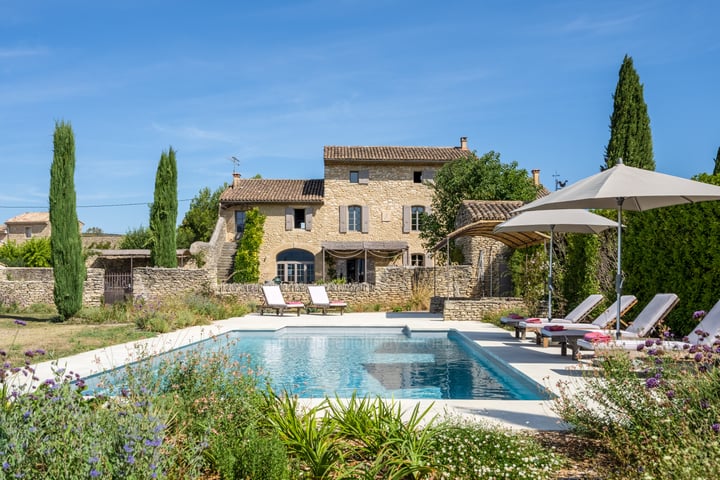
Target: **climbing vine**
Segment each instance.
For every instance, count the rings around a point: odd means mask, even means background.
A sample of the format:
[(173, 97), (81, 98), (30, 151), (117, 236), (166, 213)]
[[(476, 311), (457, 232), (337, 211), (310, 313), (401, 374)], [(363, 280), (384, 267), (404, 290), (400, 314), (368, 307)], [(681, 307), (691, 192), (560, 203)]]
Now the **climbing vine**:
[(234, 272), (232, 278), (233, 282), (238, 283), (258, 283), (260, 278), (259, 259), (259, 251), (262, 243), (264, 226), (266, 216), (260, 213), (256, 207), (251, 210), (247, 211), (244, 231), (238, 242), (238, 247), (234, 264)]

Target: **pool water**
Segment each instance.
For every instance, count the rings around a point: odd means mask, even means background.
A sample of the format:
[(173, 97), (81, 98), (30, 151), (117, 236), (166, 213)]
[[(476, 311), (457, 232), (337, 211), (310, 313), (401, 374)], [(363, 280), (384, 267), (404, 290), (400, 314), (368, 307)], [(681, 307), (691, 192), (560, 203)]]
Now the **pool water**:
[[(411, 331), (407, 328), (389, 327), (366, 328), (330, 327), (288, 327), (275, 331), (232, 331), (222, 340), (200, 342), (182, 349), (219, 348), (218, 344), (226, 341), (232, 355), (238, 358), (249, 356), (251, 365), (265, 374), (276, 392), (285, 390), (302, 398), (349, 397), (354, 393), (360, 396), (366, 395), (400, 399), (544, 399), (549, 398), (543, 388), (501, 360), (494, 357), (463, 335), (454, 330), (432, 331)], [(107, 379), (97, 375), (86, 380), (91, 393), (94, 386)]]

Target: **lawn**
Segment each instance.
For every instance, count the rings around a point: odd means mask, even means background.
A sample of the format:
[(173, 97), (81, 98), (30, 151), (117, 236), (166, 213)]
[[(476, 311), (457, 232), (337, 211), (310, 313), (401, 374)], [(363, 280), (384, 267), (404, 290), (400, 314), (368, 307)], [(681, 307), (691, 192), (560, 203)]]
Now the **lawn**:
[[(0, 318), (0, 338), (2, 338), (2, 348), (6, 349), (9, 361), (14, 364), (23, 364), (26, 350), (42, 350), (46, 352), (41, 361), (54, 360), (78, 353), (104, 347), (156, 336), (157, 333), (139, 330), (134, 323), (112, 324), (87, 324), (68, 322), (64, 323), (56, 322), (53, 315), (32, 314), (12, 315), (2, 314)], [(16, 323), (21, 321), (24, 325)]]

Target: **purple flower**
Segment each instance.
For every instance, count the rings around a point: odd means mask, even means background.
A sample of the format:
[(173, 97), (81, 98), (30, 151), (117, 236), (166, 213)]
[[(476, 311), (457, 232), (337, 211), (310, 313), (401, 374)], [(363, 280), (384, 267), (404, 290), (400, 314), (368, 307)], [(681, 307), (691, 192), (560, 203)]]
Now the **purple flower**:
[(33, 358), (35, 356), (35, 352), (31, 350), (29, 350), (24, 352), (24, 355), (30, 358)]
[(645, 384), (647, 389), (655, 388), (659, 386), (660, 382), (657, 378), (653, 377), (651, 377), (646, 380)]
[(703, 409), (707, 409), (711, 406), (710, 405), (708, 401), (708, 400), (703, 399), (700, 403), (700, 407)]
[(654, 345), (654, 340), (652, 339), (646, 339), (645, 342), (644, 341), (646, 347), (649, 347)]
[(675, 391), (671, 389), (666, 391), (666, 395), (668, 399), (673, 399), (675, 396)]
[(126, 462), (131, 465), (135, 463), (135, 457), (132, 455), (128, 455), (126, 458)]
[(89, 458), (88, 461), (89, 464), (94, 464), (99, 462), (99, 457), (95, 456), (93, 456)]
[(704, 357), (703, 353), (697, 352), (694, 357), (695, 362), (699, 362), (698, 363), (702, 361)]
[(6, 461), (5, 460), (2, 464), (2, 468), (5, 470), (9, 469), (10, 468), (10, 464)]
[(99, 477), (101, 474), (102, 473), (94, 468), (90, 471), (90, 476), (94, 478)]
[(693, 314), (693, 318), (696, 319), (703, 317), (706, 315), (706, 312), (702, 310), (698, 310), (700, 311), (695, 311)]
[(0, 349), (0, 356), (4, 357), (7, 356), (7, 352), (4, 350)]
[(720, 423), (713, 423), (712, 426), (712, 430), (716, 433), (720, 432)]
[(28, 324), (24, 321), (19, 319), (15, 319), (14, 322), (17, 325), (21, 326), (25, 326)]
[(43, 349), (36, 349), (35, 352), (38, 355), (45, 355), (46, 353), (47, 352)]
[(636, 347), (637, 352), (638, 351), (642, 351), (645, 347), (645, 345), (641, 343), (638, 343)]
[(159, 447), (162, 443), (162, 439), (158, 437), (155, 438), (151, 440), (145, 440), (144, 445), (150, 447)]
[(127, 453), (131, 453), (133, 450), (133, 446), (129, 444), (125, 444), (123, 447), (124, 451)]

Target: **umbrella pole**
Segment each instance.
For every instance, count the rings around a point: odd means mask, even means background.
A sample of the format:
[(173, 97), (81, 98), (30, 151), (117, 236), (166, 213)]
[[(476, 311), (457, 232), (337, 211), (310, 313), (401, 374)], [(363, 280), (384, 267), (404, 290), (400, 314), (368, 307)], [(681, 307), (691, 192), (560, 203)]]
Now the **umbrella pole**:
[(553, 236), (554, 225), (551, 225), (550, 232), (549, 257), (549, 264), (548, 287), (548, 322), (552, 321), (552, 295), (553, 287), (552, 280), (553, 258)]
[(622, 277), (621, 261), (622, 243), (622, 206), (624, 201), (624, 197), (617, 198), (618, 208), (618, 235), (617, 242), (618, 240), (617, 255), (617, 274), (616, 279), (617, 305), (616, 334), (616, 339), (620, 339), (621, 335), (621, 316), (622, 310), (621, 303), (623, 278)]

